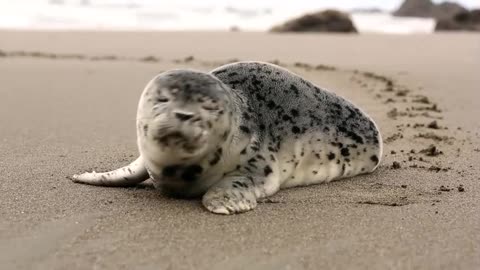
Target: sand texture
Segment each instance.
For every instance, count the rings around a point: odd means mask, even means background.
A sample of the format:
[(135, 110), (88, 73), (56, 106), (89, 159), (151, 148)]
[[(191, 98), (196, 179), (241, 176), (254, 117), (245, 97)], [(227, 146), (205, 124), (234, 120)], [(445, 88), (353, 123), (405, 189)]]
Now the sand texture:
[[(480, 100), (480, 34), (445, 34), (409, 36), (284, 34), (240, 33), (108, 33), (0, 32), (0, 269), (480, 269)], [(234, 216), (218, 216), (205, 211), (198, 200), (179, 200), (165, 197), (148, 186), (133, 188), (105, 188), (73, 184), (65, 176), (93, 169), (100, 171), (116, 168), (136, 159), (135, 114), (139, 96), (148, 80), (159, 72), (174, 68), (190, 68), (206, 70), (237, 59), (271, 61), (286, 67), (319, 85), (347, 98), (364, 109), (379, 125), (385, 142), (384, 161), (375, 173), (322, 185), (284, 190), (264, 201), (254, 211)]]

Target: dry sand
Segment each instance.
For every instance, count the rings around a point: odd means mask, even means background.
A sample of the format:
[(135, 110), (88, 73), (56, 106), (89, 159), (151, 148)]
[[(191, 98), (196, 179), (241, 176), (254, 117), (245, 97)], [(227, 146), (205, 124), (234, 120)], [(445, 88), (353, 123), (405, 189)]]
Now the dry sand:
[[(480, 34), (443, 34), (410, 36), (278, 35), (255, 33), (90, 33), (0, 32), (0, 264), (2, 269), (347, 269), (478, 269), (480, 265), (480, 101)], [(146, 82), (158, 72), (172, 68), (185, 67), (208, 70), (232, 59), (277, 60), (299, 74), (348, 98), (366, 110), (378, 123), (385, 139), (385, 154), (383, 165), (373, 174), (322, 185), (284, 190), (258, 206), (256, 210), (236, 216), (218, 216), (206, 212), (197, 200), (178, 200), (165, 197), (148, 187), (128, 188), (104, 188), (73, 184), (64, 177), (90, 169), (107, 170), (126, 164), (136, 157), (134, 121), (138, 97)], [(432, 144), (437, 148), (423, 151)]]

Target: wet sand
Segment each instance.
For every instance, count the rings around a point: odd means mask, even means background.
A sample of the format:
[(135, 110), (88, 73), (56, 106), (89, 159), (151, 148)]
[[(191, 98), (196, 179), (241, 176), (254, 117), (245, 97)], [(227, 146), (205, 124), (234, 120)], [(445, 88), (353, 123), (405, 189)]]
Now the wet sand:
[[(0, 263), (2, 269), (340, 269), (477, 269), (480, 265), (480, 137), (480, 76), (480, 34), (447, 34), (400, 36), (366, 35), (278, 35), (258, 33), (102, 33), (9, 32), (2, 31), (0, 37)], [(99, 171), (112, 169), (127, 164), (137, 156), (135, 140), (135, 115), (138, 98), (146, 82), (159, 72), (173, 68), (190, 68), (206, 70), (237, 59), (275, 62), (356, 103), (375, 119), (383, 134), (385, 146), (383, 163), (375, 173), (321, 185), (283, 190), (248, 213), (231, 216), (217, 216), (205, 211), (198, 200), (179, 200), (166, 197), (146, 186), (134, 188), (105, 188), (73, 184), (65, 176), (93, 169)]]

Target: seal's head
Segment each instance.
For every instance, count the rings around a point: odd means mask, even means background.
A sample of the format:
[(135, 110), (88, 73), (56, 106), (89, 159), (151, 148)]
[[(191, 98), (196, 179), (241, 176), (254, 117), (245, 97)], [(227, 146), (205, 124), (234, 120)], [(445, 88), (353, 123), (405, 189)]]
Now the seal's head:
[(173, 70), (161, 74), (152, 79), (145, 89), (141, 97), (137, 114), (137, 132), (138, 144), (141, 154), (149, 161), (161, 167), (179, 163), (186, 164), (196, 162), (215, 149), (228, 135), (230, 131), (231, 121), (230, 98), (226, 90), (227, 86), (210, 74), (195, 71), (183, 70)]

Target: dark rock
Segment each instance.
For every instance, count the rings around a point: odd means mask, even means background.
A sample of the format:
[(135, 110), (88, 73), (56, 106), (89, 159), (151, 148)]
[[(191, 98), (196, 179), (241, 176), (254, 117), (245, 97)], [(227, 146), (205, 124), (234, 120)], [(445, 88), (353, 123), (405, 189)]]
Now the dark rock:
[(400, 163), (396, 161), (394, 161), (391, 168), (394, 169), (400, 169), (401, 167)]
[(448, 192), (452, 190), (452, 189), (447, 186), (447, 187), (443, 185), (441, 185), (439, 189), (439, 191)]
[(438, 125), (437, 121), (433, 121), (427, 125), (428, 128), (435, 129), (440, 129), (439, 125)]
[(310, 13), (294, 19), (288, 21), (281, 25), (273, 27), (270, 31), (273, 32), (333, 32), (356, 33), (357, 31), (351, 20), (349, 15), (345, 13), (335, 10), (327, 10), (314, 13)]
[(405, 0), (401, 6), (392, 14), (396, 16), (407, 17), (417, 17), (434, 18), (438, 20), (443, 19), (449, 19), (459, 13), (468, 11), (464, 7), (456, 3), (452, 2), (445, 2), (438, 4), (433, 3), (431, 0)]
[(480, 31), (480, 8), (475, 10), (461, 12), (450, 18), (446, 18), (438, 20), (435, 29), (435, 31), (476, 31)]
[(443, 152), (439, 150), (436, 146), (432, 145), (429, 146), (429, 147), (420, 151), (420, 153), (422, 153), (428, 156), (437, 156), (443, 154)]

